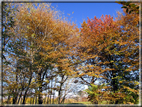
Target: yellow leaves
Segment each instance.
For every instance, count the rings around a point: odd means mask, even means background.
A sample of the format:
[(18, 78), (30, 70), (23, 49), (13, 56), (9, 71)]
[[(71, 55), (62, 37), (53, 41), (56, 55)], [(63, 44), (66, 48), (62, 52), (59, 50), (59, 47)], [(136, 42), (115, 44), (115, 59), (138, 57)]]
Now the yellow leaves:
[[(127, 104), (133, 105), (134, 103), (131, 102), (127, 102)], [(125, 103), (125, 104), (126, 104), (126, 103)]]
[(34, 37), (36, 35), (34, 33), (30, 36)]
[(81, 77), (85, 75), (85, 73), (81, 73), (80, 75), (79, 73), (79, 77)]
[(124, 89), (127, 89), (132, 92), (137, 93), (139, 91), (126, 86), (123, 86)]
[(91, 68), (95, 66), (93, 65), (87, 65), (87, 67)]
[(134, 81), (135, 85), (139, 85), (140, 83), (136, 81), (135, 82)]
[(31, 27), (27, 26), (28, 29), (31, 29), (29, 28)]
[(45, 80), (44, 82), (49, 83), (49, 80)]
[(104, 86), (103, 89), (107, 89), (111, 87), (108, 86)]
[(88, 72), (87, 75), (90, 76), (94, 76), (92, 72)]
[(39, 52), (39, 55), (44, 56), (44, 53), (43, 52)]
[(35, 83), (37, 81), (33, 78), (31, 83)]
[[(88, 59), (98, 58), (97, 57), (99, 56), (95, 54), (91, 55), (88, 55)], [(93, 50), (93, 49), (92, 48), (92, 50)]]
[(79, 36), (78, 34), (77, 38), (81, 37)]
[(104, 64), (109, 64), (110, 62), (109, 61), (105, 61), (105, 62), (102, 63)]

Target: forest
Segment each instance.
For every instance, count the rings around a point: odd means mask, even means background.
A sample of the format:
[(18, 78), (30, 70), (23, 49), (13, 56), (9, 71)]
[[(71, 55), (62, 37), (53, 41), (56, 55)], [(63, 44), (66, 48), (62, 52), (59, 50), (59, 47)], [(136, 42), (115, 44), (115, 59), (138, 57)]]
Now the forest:
[[(140, 70), (140, 51), (141, 41), (139, 29), (140, 24), (139, 9), (140, 3), (128, 2), (116, 2), (122, 5), (123, 13), (119, 12), (118, 11), (116, 19), (109, 15), (102, 15), (99, 19), (94, 15), (93, 19), (89, 18), (81, 24), (81, 28), (77, 27), (76, 23), (70, 21), (59, 11), (51, 6), (51, 4), (45, 3), (10, 3), (2, 2), (2, 42), (1, 40), (2, 48), (2, 70), (1, 74), (2, 86), (2, 105), (9, 104), (70, 104), (74, 103), (87, 104), (136, 104), (140, 104), (140, 83), (139, 79), (141, 75)], [(84, 85), (89, 88), (84, 89)]]

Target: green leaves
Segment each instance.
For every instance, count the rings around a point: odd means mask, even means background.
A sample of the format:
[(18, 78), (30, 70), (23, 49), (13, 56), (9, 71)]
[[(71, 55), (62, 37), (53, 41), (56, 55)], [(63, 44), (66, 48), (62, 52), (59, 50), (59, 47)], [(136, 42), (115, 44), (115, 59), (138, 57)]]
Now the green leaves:
[(88, 94), (88, 98), (90, 102), (91, 100), (92, 104), (98, 104), (98, 102), (102, 101), (103, 96), (102, 98), (103, 95), (103, 91), (102, 90), (105, 85), (106, 84), (99, 85), (91, 84), (91, 86), (86, 90), (85, 90)]
[(30, 29), (29, 25), (28, 27), (27, 25), (27, 29)]
[(30, 36), (34, 37), (36, 35), (34, 33)]
[(127, 8), (127, 6), (123, 6), (120, 8)]
[(120, 4), (124, 5), (120, 8), (125, 8), (127, 13), (131, 14), (133, 12), (137, 13), (138, 15), (139, 11), (139, 7), (135, 2), (135, 4), (131, 2), (120, 2)]
[(5, 61), (3, 64), (7, 65), (12, 64), (8, 61)]

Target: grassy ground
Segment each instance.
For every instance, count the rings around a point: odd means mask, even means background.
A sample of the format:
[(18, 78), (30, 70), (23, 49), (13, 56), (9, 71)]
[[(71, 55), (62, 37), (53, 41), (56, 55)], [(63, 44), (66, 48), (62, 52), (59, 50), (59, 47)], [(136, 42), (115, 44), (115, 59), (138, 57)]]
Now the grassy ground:
[(91, 104), (91, 102), (77, 102), (80, 104)]
[(64, 103), (67, 104), (91, 104), (91, 102), (78, 102), (76, 103)]

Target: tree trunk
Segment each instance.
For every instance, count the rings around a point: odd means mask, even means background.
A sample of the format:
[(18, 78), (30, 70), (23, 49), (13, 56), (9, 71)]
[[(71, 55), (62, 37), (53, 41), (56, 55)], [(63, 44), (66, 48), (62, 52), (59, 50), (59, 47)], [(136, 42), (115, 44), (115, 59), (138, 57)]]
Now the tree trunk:
[(27, 88), (23, 97), (23, 103), (21, 104), (25, 104), (27, 94), (28, 88)]
[(62, 103), (64, 104), (65, 98), (67, 94), (65, 94), (61, 102)]
[(61, 94), (63, 82), (64, 74), (62, 77), (60, 86), (58, 96), (58, 104), (62, 103), (60, 102), (61, 98)]
[(23, 97), (23, 103), (21, 104), (25, 104), (27, 94), (29, 87), (30, 84), (32, 79), (32, 75), (31, 78), (30, 78), (28, 86)]
[(47, 104), (49, 104), (49, 93), (48, 95)]
[[(17, 101), (17, 98), (18, 98), (18, 89), (17, 88), (13, 91), (13, 104), (16, 104)], [(18, 82), (18, 72), (19, 71), (18, 68), (16, 68), (16, 82)], [(18, 66), (17, 66), (18, 67)]]
[(13, 104), (16, 104), (18, 94), (15, 93), (13, 99)]
[(35, 104), (37, 104), (37, 95), (35, 98)]
[(27, 95), (28, 90), (32, 80), (32, 66), (30, 64), (30, 70), (29, 68), (30, 76), (30, 77), (28, 85), (25, 91), (25, 93), (23, 97), (23, 103), (21, 104), (25, 104), (25, 100)]
[(52, 104), (54, 104), (54, 93), (53, 96), (53, 100)]
[(38, 96), (38, 104), (42, 104), (43, 103), (42, 94), (42, 87), (41, 74), (41, 70), (40, 68), (38, 75), (38, 83), (39, 87)]
[(22, 91), (19, 96), (18, 103), (17, 101), (18, 105), (21, 98), (22, 94)]
[(8, 104), (10, 104), (10, 95), (8, 95), (7, 105)]
[(62, 87), (64, 83), (67, 79), (68, 77), (64, 79), (64, 75), (65, 77), (64, 73), (61, 77), (62, 77), (59, 90), (58, 97), (58, 104), (62, 103), (61, 102), (61, 95)]
[(34, 96), (33, 98), (33, 105), (34, 103)]

